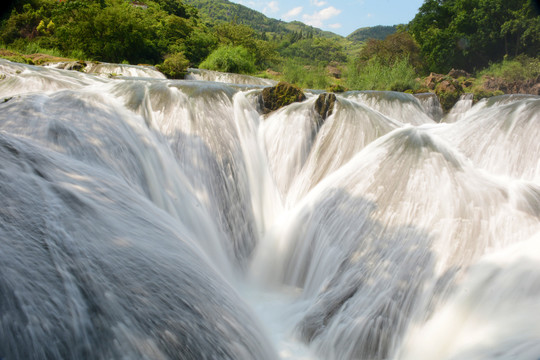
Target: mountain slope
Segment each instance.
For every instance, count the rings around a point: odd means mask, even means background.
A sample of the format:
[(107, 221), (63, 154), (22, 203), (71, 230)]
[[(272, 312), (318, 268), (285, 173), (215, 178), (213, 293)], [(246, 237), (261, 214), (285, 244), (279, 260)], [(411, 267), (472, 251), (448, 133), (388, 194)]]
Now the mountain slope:
[(379, 26), (359, 28), (349, 35), (347, 37), (348, 40), (358, 42), (362, 42), (367, 40), (371, 38), (380, 40), (384, 40), (387, 36), (392, 34), (397, 31), (397, 25), (391, 26), (383, 26), (379, 25)]
[(300, 32), (313, 34), (315, 36), (331, 38), (342, 38), (342, 36), (310, 26), (297, 21), (288, 23), (283, 21), (270, 18), (259, 12), (242, 5), (225, 0), (183, 0), (198, 9), (201, 17), (207, 19), (210, 23), (235, 21), (240, 24), (248, 25), (260, 33), (273, 33), (279, 35), (284, 35), (293, 32)]

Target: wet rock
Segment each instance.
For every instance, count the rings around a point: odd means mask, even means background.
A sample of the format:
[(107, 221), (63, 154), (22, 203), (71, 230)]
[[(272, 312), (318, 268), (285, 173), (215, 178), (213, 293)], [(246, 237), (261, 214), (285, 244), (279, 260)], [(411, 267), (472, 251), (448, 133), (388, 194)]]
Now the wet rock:
[(284, 82), (279, 82), (276, 86), (264, 88), (259, 99), (260, 106), (263, 113), (267, 114), (273, 111), (277, 110), (294, 102), (300, 102), (306, 99), (305, 95), (300, 88), (295, 85)]
[(66, 70), (82, 71), (86, 68), (87, 64), (83, 61), (75, 61), (77, 62), (73, 62), (66, 66)]
[(336, 95), (332, 93), (324, 93), (320, 94), (315, 103), (315, 110), (320, 116), (320, 121), (317, 122), (317, 126), (320, 127), (324, 122), (333, 112), (336, 99)]

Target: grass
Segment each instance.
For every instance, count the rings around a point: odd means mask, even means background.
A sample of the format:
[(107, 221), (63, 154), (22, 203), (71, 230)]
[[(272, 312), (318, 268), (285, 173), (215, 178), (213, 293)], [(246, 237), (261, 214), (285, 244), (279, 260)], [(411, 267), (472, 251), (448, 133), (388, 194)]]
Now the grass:
[(40, 65), (49, 62), (69, 61), (74, 59), (72, 58), (66, 58), (58, 49), (48, 49), (40, 47), (38, 44), (32, 43), (27, 43), (23, 46), (19, 47), (10, 46), (0, 43), (0, 58), (3, 58), (13, 62), (24, 63), (34, 65)]
[(391, 67), (385, 64), (377, 58), (373, 57), (363, 65), (357, 66), (354, 64), (349, 64), (346, 76), (346, 86), (351, 89), (358, 90), (378, 90), (403, 91), (416, 89), (418, 86), (416, 79), (417, 75), (413, 68), (409, 63), (408, 58), (403, 58), (396, 61)]
[(327, 89), (332, 83), (325, 68), (321, 65), (311, 66), (302, 64), (293, 60), (289, 60), (282, 65), (282, 80), (297, 85), (302, 88), (317, 89)]
[(503, 79), (510, 82), (534, 79), (540, 75), (540, 60), (522, 55), (510, 60), (506, 59), (501, 62), (492, 64), (487, 68), (481, 71), (477, 74), (477, 78), (481, 78), (485, 76), (490, 76)]

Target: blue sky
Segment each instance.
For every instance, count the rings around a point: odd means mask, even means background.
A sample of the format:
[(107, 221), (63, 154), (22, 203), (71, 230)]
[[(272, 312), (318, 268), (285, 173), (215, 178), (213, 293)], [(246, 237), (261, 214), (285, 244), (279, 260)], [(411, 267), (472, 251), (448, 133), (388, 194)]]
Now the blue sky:
[(394, 25), (409, 22), (415, 15), (424, 0), (303, 0), (294, 1), (280, 0), (230, 0), (233, 2), (241, 4), (261, 12), (267, 16), (289, 22), (295, 20), (301, 21), (307, 24), (345, 36), (351, 33), (358, 28), (379, 25)]

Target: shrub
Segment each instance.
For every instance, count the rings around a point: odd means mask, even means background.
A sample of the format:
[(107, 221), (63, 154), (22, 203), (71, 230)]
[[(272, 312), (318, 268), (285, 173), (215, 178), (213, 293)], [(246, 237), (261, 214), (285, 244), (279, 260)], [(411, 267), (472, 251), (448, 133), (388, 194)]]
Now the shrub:
[(254, 56), (245, 48), (241, 46), (222, 45), (211, 53), (199, 66), (200, 68), (205, 69), (225, 72), (249, 74), (256, 72), (255, 60)]
[(377, 57), (373, 57), (366, 62), (360, 65), (350, 64), (346, 76), (346, 86), (352, 89), (359, 90), (379, 90), (404, 91), (410, 89), (415, 90), (418, 86), (416, 79), (416, 74), (413, 68), (410, 64), (407, 57), (398, 59), (391, 65), (387, 65)]
[(283, 78), (284, 81), (295, 84), (303, 88), (318, 89), (325, 89), (329, 87), (331, 83), (325, 68), (321, 65), (315, 66), (303, 65), (295, 61), (291, 60), (285, 63), (282, 68)]
[(185, 56), (183, 52), (179, 52), (172, 55), (168, 55), (164, 60), (163, 64), (157, 66), (158, 70), (165, 74), (167, 77), (175, 79), (183, 78), (189, 65), (189, 61)]
[(540, 60), (523, 55), (510, 60), (505, 59), (501, 62), (492, 64), (487, 68), (480, 72), (477, 77), (480, 78), (485, 75), (503, 79), (510, 82), (517, 81), (521, 81), (535, 78), (540, 75)]

